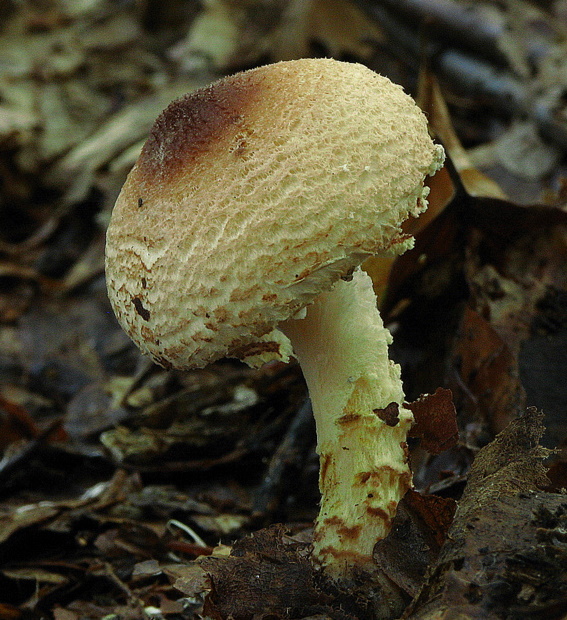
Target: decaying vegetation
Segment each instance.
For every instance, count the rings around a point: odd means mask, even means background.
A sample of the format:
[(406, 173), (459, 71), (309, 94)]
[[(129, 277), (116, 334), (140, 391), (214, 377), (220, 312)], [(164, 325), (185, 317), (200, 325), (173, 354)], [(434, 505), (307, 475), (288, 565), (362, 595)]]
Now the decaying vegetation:
[[(531, 2), (433, 0), (238, 0), (194, 1), (8, 0), (0, 5), (0, 448), (0, 618), (140, 618), (438, 618), (562, 618), (567, 612), (565, 527), (567, 368), (567, 223), (565, 175), (567, 60), (567, 5), (563, 0)], [(104, 234), (112, 204), (156, 116), (170, 100), (230, 71), (308, 54), (360, 61), (402, 85), (416, 97), (449, 156), (445, 169), (432, 180), (430, 210), (411, 225), (417, 247), (397, 260), (367, 263), (394, 339), (392, 354), (401, 364), (406, 392), (416, 419), (411, 448), (415, 488), (401, 502), (392, 533), (375, 547), (376, 573), (346, 592), (314, 571), (306, 558), (318, 502), (314, 430), (299, 367), (273, 363), (254, 371), (230, 359), (196, 372), (166, 372), (141, 357), (115, 322), (106, 297), (103, 268)]]

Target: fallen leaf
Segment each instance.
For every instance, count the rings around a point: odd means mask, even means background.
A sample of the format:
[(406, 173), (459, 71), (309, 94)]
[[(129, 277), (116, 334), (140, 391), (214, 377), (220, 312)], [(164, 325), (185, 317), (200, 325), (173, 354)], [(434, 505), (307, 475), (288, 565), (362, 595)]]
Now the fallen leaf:
[(455, 375), (451, 387), (460, 414), (469, 421), (479, 417), (498, 433), (524, 408), (525, 394), (520, 382), (516, 358), (502, 339), (486, 319), (467, 306), (463, 313), (452, 353), (453, 365)]
[(409, 436), (421, 439), (420, 444), (423, 449), (432, 454), (437, 454), (456, 445), (459, 437), (455, 407), (453, 403), (451, 389), (438, 388), (434, 394), (424, 395), (416, 401), (405, 404), (414, 414), (415, 421)]
[(398, 511), (393, 521), (391, 533), (384, 539), (378, 542), (374, 550), (374, 558), (381, 571), (402, 590), (410, 598), (416, 595), (422, 585), (429, 565), (435, 561), (440, 550), (452, 521), (456, 506), (455, 501), (432, 495), (423, 495), (410, 489), (398, 506)]

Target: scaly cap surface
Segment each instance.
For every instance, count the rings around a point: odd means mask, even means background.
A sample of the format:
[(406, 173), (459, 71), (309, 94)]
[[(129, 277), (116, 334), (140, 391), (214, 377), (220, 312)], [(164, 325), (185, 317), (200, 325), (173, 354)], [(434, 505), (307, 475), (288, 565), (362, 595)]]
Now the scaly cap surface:
[(400, 225), (411, 214), (416, 214), (426, 207), (423, 179), (441, 166), (444, 151), (429, 138), (425, 117), (403, 89), (361, 65), (326, 59), (305, 59), (268, 65), (233, 75), (173, 102), (157, 119), (147, 141), (116, 202), (107, 235), (106, 268), (109, 298), (120, 323), (139, 347), (161, 365), (184, 369), (200, 367), (228, 355), (258, 364), (272, 357), (287, 359), (291, 351), (288, 339), (275, 328), (369, 256), (384, 250), (403, 252), (413, 240), (401, 234)]

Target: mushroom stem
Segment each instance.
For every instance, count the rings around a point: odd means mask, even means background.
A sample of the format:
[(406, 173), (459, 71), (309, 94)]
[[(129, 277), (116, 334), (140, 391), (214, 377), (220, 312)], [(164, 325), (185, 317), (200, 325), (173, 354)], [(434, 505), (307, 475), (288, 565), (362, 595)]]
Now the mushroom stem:
[(377, 307), (371, 278), (358, 268), (349, 282), (341, 280), (328, 292), (322, 293), (307, 309), (305, 318), (290, 319), (279, 326), (291, 341), (309, 389), (317, 431), (317, 450), (320, 457), (319, 485), (322, 497), (320, 513), (315, 526), (313, 559), (335, 578), (346, 577), (355, 565), (371, 567), (374, 544), (387, 535), (399, 501), (411, 485), (411, 474), (407, 460), (406, 436), (413, 419), (410, 411), (402, 407), (404, 399), (399, 367), (388, 359), (388, 346), (393, 338), (384, 326)]

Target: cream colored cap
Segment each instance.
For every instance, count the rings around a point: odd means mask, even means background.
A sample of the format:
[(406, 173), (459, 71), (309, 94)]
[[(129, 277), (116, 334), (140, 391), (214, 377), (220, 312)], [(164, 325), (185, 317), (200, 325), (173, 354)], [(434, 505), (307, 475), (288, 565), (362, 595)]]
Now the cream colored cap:
[(116, 202), (107, 235), (106, 268), (109, 299), (122, 326), (138, 346), (162, 366), (184, 369), (200, 367), (223, 357), (237, 357), (257, 365), (271, 358), (287, 359), (292, 350), (288, 339), (276, 329), (279, 322), (291, 317), (341, 277), (345, 277), (368, 256), (383, 250), (402, 252), (414, 241), (401, 233), (400, 225), (408, 216), (426, 209), (424, 177), (441, 167), (444, 151), (430, 140), (424, 115), (402, 88), (361, 65), (326, 59), (303, 59), (269, 65), (236, 74), (174, 101), (157, 119), (147, 141)]

